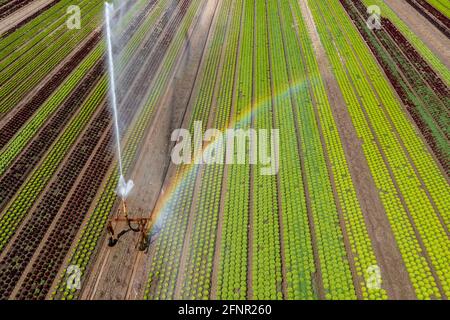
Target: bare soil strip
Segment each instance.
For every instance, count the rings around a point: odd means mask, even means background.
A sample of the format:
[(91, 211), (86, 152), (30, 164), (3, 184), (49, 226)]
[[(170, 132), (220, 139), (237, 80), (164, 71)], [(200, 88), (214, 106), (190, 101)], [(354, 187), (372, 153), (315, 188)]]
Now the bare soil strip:
[(415, 294), (391, 228), (368, 165), (359, 139), (357, 135), (338, 84), (332, 72), (332, 68), (329, 62), (313, 20), (312, 15), (306, 1), (301, 1), (304, 17), (308, 27), (309, 35), (312, 40), (322, 78), (324, 80), (333, 114), (341, 139), (351, 175), (365, 220), (379, 266), (383, 276), (383, 287), (387, 292), (389, 297), (393, 299), (415, 299)]

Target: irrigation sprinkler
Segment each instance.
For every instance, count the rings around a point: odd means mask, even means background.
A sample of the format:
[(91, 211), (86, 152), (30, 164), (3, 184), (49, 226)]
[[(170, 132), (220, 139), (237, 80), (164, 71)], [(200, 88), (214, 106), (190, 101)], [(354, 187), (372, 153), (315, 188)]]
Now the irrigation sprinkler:
[[(126, 199), (134, 186), (133, 180), (126, 182), (124, 177), (121, 174), (116, 192), (120, 199), (121, 204), (119, 206), (114, 217), (109, 220), (107, 227), (108, 232), (110, 236), (108, 240), (108, 246), (112, 247), (116, 245), (120, 237), (129, 232), (139, 233), (139, 238), (135, 246), (139, 251), (145, 251), (148, 247), (149, 242), (147, 236), (153, 224), (151, 218), (142, 217), (142, 211), (137, 213), (137, 217), (130, 217), (126, 201)], [(115, 230), (116, 230), (119, 223), (126, 223), (126, 227), (119, 232), (117, 234)]]
[[(115, 246), (121, 236), (130, 231), (135, 232), (140, 234), (138, 242), (136, 246), (139, 250), (144, 251), (148, 246), (148, 242), (147, 235), (152, 225), (151, 218), (137, 217), (129, 217), (129, 213), (127, 208), (126, 199), (135, 185), (132, 180), (126, 181), (123, 172), (119, 125), (116, 92), (112, 43), (111, 24), (111, 20), (114, 10), (113, 4), (105, 2), (105, 33), (107, 45), (107, 50), (110, 91), (110, 100), (113, 111), (113, 118), (115, 131), (119, 171), (119, 180), (116, 193), (120, 198), (121, 204), (118, 209), (115, 216), (109, 220), (107, 227), (110, 236), (107, 244), (111, 247)], [(116, 234), (115, 230), (120, 222), (125, 222), (127, 227)]]

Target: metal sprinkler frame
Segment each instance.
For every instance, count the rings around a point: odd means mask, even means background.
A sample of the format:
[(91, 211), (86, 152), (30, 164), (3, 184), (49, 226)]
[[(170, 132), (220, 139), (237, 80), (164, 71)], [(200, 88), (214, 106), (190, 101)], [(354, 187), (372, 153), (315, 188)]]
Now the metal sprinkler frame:
[[(147, 235), (149, 234), (149, 232), (153, 225), (151, 215), (148, 218), (144, 217), (128, 217), (128, 210), (126, 201), (122, 199), (121, 204), (117, 210), (115, 217), (111, 218), (110, 219), (107, 226), (107, 230), (110, 235), (108, 241), (108, 247), (114, 247), (118, 242), (120, 237), (130, 231), (137, 233), (139, 233), (139, 238), (134, 247), (140, 251), (144, 251), (147, 250), (150, 242)], [(128, 228), (124, 229), (117, 233), (115, 232), (118, 224), (122, 222), (126, 222)]]

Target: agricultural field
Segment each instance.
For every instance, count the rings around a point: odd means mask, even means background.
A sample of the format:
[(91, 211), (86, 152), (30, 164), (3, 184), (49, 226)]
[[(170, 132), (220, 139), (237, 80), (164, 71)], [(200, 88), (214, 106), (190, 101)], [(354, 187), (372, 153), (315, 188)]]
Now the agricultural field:
[(450, 296), (450, 2), (443, 0), (112, 0), (106, 4), (103, 0), (0, 0), (0, 300), (447, 300)]

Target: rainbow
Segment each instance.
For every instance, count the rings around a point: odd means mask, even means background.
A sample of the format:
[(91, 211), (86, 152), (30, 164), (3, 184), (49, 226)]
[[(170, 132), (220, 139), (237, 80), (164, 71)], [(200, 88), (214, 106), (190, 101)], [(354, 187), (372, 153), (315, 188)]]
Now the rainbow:
[[(175, 176), (165, 190), (163, 190), (160, 195), (152, 215), (153, 220), (155, 225), (161, 226), (162, 220), (168, 214), (172, 211), (170, 207), (173, 202), (181, 192), (192, 177), (196, 171), (197, 166), (193, 160), (192, 163), (184, 165), (178, 168)], [(240, 116), (234, 120), (229, 121), (224, 127), (220, 129), (222, 132), (229, 128), (235, 128), (243, 124), (251, 122), (252, 117), (265, 110), (268, 105), (272, 102), (272, 95), (258, 99), (253, 103), (248, 104)], [(275, 97), (288, 97), (292, 94), (308, 88), (308, 82), (306, 78), (295, 82), (294, 85), (285, 87), (281, 90), (275, 90)], [(201, 153), (195, 159), (202, 157), (208, 150), (208, 148), (216, 147), (217, 140), (209, 143), (204, 143)]]

